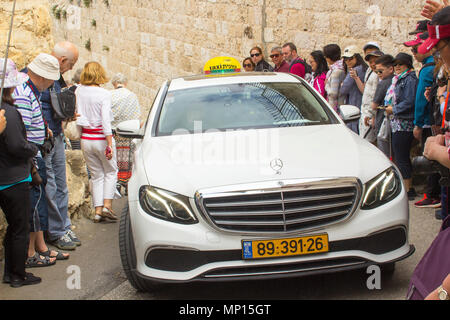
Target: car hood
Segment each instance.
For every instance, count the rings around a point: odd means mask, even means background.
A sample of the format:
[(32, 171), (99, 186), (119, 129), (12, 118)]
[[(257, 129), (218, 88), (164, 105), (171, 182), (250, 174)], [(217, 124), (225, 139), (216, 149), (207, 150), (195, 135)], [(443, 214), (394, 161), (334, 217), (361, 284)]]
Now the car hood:
[(191, 197), (199, 190), (217, 187), (260, 182), (287, 180), (357, 177), (363, 184), (393, 164), (375, 147), (358, 136), (341, 124), (329, 125), (311, 126), (218, 132), (152, 137), (142, 141), (142, 154), (148, 181), (150, 185)]

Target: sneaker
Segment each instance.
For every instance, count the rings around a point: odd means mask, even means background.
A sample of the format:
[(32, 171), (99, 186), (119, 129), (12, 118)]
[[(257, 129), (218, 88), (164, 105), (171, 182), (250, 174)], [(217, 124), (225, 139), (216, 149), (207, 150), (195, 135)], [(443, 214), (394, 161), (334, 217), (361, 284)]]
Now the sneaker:
[(68, 235), (69, 234), (65, 234), (65, 235), (55, 241), (51, 242), (54, 246), (62, 250), (75, 250), (75, 249), (77, 246), (71, 239)]
[(414, 200), (417, 195), (417, 194), (414, 188), (412, 188), (407, 192), (408, 198), (409, 202), (410, 201)]
[(81, 242), (77, 237), (75, 233), (74, 233), (70, 228), (66, 234), (68, 235), (72, 242), (76, 244), (76, 246), (81, 246)]
[(441, 205), (441, 203), (439, 199), (436, 199), (428, 198), (426, 194), (425, 194), (423, 198), (415, 203), (415, 207), (422, 208), (439, 208)]
[(37, 284), (41, 282), (41, 278), (39, 277), (34, 276), (32, 273), (26, 273), (26, 276), (23, 278), (15, 276), (12, 276), (10, 279), (10, 286), (14, 288), (18, 288), (23, 286), (26, 285), (32, 285)]

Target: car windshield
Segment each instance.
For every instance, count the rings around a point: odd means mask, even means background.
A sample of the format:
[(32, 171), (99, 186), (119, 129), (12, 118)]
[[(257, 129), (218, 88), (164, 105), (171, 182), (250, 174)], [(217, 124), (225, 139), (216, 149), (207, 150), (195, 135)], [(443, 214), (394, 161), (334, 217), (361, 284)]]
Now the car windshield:
[(197, 133), (212, 130), (242, 129), (320, 125), (338, 123), (335, 118), (307, 87), (300, 83), (290, 83), (279, 82), (275, 83), (247, 83), (219, 85), (169, 91), (162, 107), (159, 119), (157, 136), (185, 133)]

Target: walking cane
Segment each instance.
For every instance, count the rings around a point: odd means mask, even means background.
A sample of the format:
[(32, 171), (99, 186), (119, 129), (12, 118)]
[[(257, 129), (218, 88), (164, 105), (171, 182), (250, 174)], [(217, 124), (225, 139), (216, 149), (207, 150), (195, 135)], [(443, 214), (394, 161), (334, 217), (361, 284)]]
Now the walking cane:
[(9, 52), (9, 50), (11, 35), (13, 26), (13, 22), (15, 10), (16, 0), (14, 0), (13, 3), (13, 5), (11, 19), (9, 32), (7, 42), (5, 54), (5, 58), (2, 71), (1, 85), (0, 96), (1, 97), (0, 100), (3, 96), (4, 84), (4, 82), (6, 74), (7, 61)]

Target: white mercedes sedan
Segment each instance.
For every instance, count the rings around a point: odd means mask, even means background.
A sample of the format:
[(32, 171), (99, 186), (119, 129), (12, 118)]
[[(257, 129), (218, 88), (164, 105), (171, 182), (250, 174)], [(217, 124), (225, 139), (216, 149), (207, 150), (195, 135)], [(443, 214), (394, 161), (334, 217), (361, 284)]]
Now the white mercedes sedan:
[(376, 265), (393, 272), (395, 262), (409, 257), (415, 250), (408, 240), (409, 216), (408, 202), (400, 172), (377, 148), (349, 130), (345, 123), (359, 118), (359, 109), (352, 106), (340, 106), (340, 117), (315, 90), (302, 79), (287, 73), (235, 73), (231, 74), (203, 75), (173, 79), (164, 83), (158, 93), (144, 126), (140, 126), (139, 121), (127, 121), (118, 125), (117, 134), (134, 139), (133, 173), (128, 185), (128, 204), (121, 215), (120, 248), (123, 268), (131, 284), (138, 290), (151, 290), (157, 285), (174, 282), (243, 280), (298, 276), (360, 268)]

